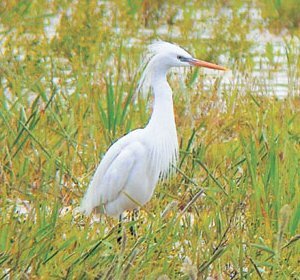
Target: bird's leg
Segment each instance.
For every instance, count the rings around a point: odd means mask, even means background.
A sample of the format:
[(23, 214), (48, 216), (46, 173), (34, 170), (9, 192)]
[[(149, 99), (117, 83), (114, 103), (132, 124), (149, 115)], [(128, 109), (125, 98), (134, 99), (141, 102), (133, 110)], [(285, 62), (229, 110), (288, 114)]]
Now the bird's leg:
[(118, 232), (118, 236), (117, 240), (118, 244), (121, 244), (122, 238), (122, 228), (123, 214), (120, 214), (119, 217)]
[(136, 229), (136, 220), (138, 216), (139, 210), (137, 209), (133, 209), (132, 216), (131, 214), (131, 219), (132, 225), (130, 227), (130, 231), (132, 236), (137, 237), (137, 233), (135, 227)]

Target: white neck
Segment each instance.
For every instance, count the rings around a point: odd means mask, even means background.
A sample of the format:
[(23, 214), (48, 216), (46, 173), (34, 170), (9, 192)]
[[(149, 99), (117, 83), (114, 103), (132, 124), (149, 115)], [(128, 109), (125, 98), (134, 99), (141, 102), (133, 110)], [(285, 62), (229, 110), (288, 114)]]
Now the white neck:
[(163, 178), (167, 177), (172, 169), (172, 166), (175, 165), (178, 157), (178, 145), (176, 127), (173, 106), (172, 91), (167, 81), (166, 76), (169, 67), (154, 67), (151, 77), (151, 85), (154, 95), (154, 100), (153, 111), (149, 122), (145, 129), (146, 129), (149, 134), (149, 138), (151, 138), (152, 149), (151, 150), (151, 160), (154, 173)]
[(153, 71), (151, 79), (151, 84), (153, 91), (154, 96), (154, 100), (153, 111), (150, 120), (148, 124), (149, 128), (155, 129), (174, 130), (176, 131), (174, 112), (173, 105), (172, 91), (167, 81), (166, 75), (169, 68), (158, 68)]

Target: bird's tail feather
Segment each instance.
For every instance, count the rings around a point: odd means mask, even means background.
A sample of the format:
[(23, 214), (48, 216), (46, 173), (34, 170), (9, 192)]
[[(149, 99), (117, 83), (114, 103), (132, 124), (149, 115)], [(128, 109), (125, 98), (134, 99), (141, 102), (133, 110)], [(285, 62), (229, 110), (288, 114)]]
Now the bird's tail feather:
[(79, 211), (87, 216), (89, 216), (95, 207), (98, 205), (97, 196), (95, 195), (94, 188), (93, 184), (90, 184), (81, 202), (79, 209)]

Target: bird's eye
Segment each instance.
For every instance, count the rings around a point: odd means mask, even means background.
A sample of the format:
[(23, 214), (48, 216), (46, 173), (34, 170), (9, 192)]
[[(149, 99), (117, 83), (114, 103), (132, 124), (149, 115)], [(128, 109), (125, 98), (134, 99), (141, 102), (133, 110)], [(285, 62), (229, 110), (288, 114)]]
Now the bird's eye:
[(183, 58), (183, 56), (178, 55), (177, 58), (178, 60), (182, 60)]

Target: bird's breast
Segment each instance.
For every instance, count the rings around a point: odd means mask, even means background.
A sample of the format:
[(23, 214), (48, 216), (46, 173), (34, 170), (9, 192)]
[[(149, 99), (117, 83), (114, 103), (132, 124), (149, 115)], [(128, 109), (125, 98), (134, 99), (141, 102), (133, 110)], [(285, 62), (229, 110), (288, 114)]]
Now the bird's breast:
[(154, 177), (160, 177), (164, 178), (168, 176), (173, 168), (176, 164), (178, 156), (178, 143), (176, 130), (172, 131), (152, 132), (150, 147), (149, 152), (149, 164), (150, 164), (149, 168), (153, 174)]

